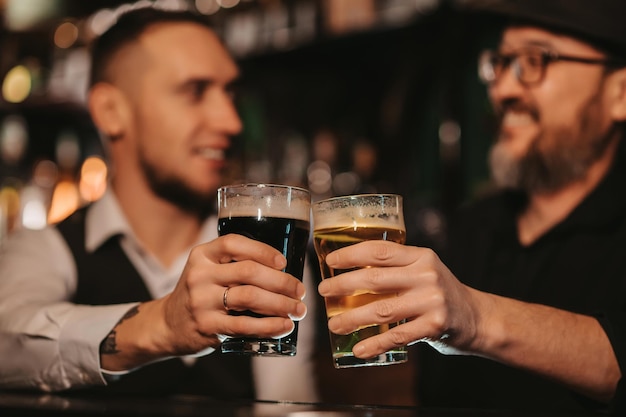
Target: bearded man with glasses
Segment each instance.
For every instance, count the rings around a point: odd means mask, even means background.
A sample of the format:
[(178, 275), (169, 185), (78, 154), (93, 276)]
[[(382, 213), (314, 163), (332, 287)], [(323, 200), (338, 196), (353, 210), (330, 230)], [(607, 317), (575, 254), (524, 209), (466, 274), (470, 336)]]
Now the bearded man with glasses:
[(419, 342), (417, 402), (425, 406), (546, 410), (594, 410), (624, 415), (626, 350), (626, 147), (623, 139), (626, 113), (626, 0), (468, 0), (457, 2), (474, 11), (488, 13), (505, 22), (497, 49), (480, 55), (479, 75), (485, 83), (499, 122), (499, 131), (489, 156), (494, 181), (501, 191), (463, 209), (451, 235), (449, 251), (440, 259), (432, 250), (383, 242), (364, 242), (329, 254), (325, 261), (334, 269), (369, 266), (322, 282), (318, 289), (324, 297), (345, 295), (364, 290), (398, 295), (336, 316), (329, 320), (330, 331), (344, 334), (370, 323), (392, 323), (406, 318), (406, 323), (357, 344), (353, 349), (357, 357), (371, 357), (397, 346)]

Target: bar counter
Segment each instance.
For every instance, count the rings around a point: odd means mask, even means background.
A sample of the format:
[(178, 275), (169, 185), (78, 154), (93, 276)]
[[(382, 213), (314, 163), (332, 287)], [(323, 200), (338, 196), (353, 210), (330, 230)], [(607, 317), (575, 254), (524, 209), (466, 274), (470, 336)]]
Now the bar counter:
[(204, 397), (147, 398), (125, 397), (91, 398), (67, 395), (45, 395), (29, 393), (0, 392), (0, 417), (93, 417), (97, 416), (136, 417), (146, 416), (155, 417), (332, 417), (575, 417), (600, 416), (605, 414), (556, 413), (544, 410), (532, 410), (527, 412), (508, 410), (443, 409), (428, 409), (417, 407), (405, 407), (358, 405), (324, 404), (273, 402), (242, 402), (222, 401)]

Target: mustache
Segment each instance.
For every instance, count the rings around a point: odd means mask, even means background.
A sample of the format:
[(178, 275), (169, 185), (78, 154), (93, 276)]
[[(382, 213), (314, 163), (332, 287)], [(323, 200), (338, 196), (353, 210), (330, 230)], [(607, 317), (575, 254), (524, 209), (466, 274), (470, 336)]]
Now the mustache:
[(523, 102), (517, 99), (513, 99), (509, 100), (504, 100), (498, 105), (494, 107), (495, 116), (500, 126), (505, 114), (510, 111), (520, 113), (525, 113), (529, 114), (532, 119), (537, 122), (539, 121), (540, 117), (538, 109), (534, 106), (532, 104)]

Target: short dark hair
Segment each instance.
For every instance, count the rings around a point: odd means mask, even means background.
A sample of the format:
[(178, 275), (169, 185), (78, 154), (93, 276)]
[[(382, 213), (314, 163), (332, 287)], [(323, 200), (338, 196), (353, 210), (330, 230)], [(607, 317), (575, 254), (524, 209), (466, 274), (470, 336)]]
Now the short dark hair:
[(101, 81), (107, 81), (107, 70), (115, 55), (125, 46), (137, 40), (148, 28), (161, 23), (193, 23), (201, 25), (209, 29), (213, 29), (207, 18), (190, 11), (175, 11), (159, 9), (154, 7), (143, 7), (123, 13), (111, 27), (92, 42), (90, 53), (90, 63), (89, 88)]

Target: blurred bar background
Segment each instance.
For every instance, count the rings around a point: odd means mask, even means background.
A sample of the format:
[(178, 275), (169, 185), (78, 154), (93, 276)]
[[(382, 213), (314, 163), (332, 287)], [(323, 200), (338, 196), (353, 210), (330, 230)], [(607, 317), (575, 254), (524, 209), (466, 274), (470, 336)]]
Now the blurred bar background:
[(301, 184), (311, 190), (316, 198), (359, 192), (395, 192), (404, 195), (409, 243), (442, 246), (447, 212), (488, 187), (485, 153), (494, 128), (485, 93), (475, 74), (477, 48), (492, 40), (488, 32), (477, 35), (484, 22), (455, 15), (446, 0), (145, 0), (133, 2), (113, 0), (1, 0), (0, 5), (0, 79), (2, 83), (0, 111), (0, 239), (19, 227), (39, 228), (64, 218), (79, 206), (100, 197), (106, 188), (106, 155), (84, 106), (88, 67), (86, 45), (126, 9), (148, 5), (198, 11), (211, 21), (241, 65), (244, 76), (237, 102), (246, 129), (235, 141), (229, 180)]

